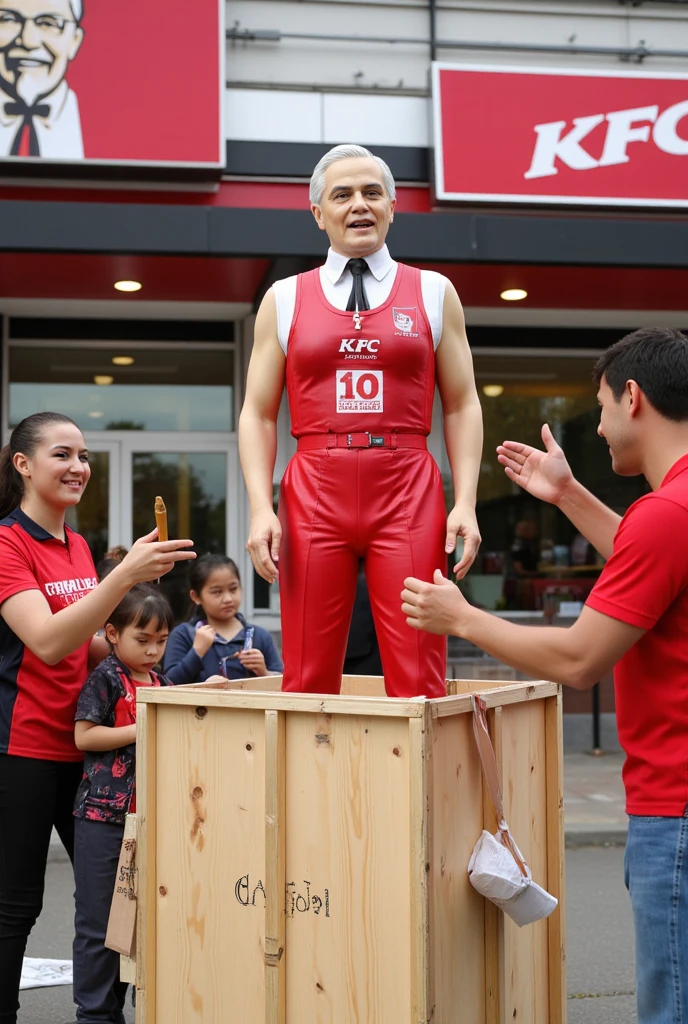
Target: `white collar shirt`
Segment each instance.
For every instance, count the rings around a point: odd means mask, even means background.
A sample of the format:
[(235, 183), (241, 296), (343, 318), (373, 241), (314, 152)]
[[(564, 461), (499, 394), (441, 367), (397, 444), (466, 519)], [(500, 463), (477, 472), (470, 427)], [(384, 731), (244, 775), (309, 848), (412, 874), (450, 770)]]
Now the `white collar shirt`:
[[(395, 280), (398, 263), (393, 260), (386, 244), (372, 254), (365, 257), (369, 269), (363, 273), (363, 283), (370, 309), (374, 309), (382, 305), (390, 295)], [(320, 269), (320, 279), (326, 299), (336, 308), (346, 310), (354, 276), (346, 268), (349, 258), (329, 248), (326, 263)]]
[[(84, 153), (79, 110), (76, 96), (64, 80), (54, 92), (39, 102), (50, 107), (50, 112), (47, 117), (35, 116), (33, 120), (38, 141), (40, 157), (47, 159), (79, 160), (84, 158)], [(13, 98), (0, 89), (0, 156), (5, 157), (10, 156), (16, 135), (22, 124), (22, 116), (18, 114), (7, 114), (5, 106), (13, 102)]]

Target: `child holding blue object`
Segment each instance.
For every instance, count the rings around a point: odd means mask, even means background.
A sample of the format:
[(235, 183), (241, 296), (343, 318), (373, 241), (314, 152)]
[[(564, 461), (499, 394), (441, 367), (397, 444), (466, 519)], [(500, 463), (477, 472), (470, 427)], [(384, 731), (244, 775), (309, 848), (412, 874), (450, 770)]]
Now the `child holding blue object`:
[(242, 590), (239, 571), (234, 561), (225, 555), (206, 554), (197, 560), (190, 575), (190, 595), (193, 605), (192, 615), (189, 621), (178, 626), (171, 632), (164, 659), (164, 672), (168, 681), (175, 684), (196, 683), (218, 675), (231, 679), (280, 674), (284, 668), (269, 631), (249, 624), (239, 612), (242, 598)]

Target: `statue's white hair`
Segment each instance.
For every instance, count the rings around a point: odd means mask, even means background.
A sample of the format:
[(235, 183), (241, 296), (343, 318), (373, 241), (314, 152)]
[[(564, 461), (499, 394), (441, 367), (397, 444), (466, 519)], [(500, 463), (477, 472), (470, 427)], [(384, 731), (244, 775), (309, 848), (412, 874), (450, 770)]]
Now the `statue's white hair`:
[(70, 5), (73, 15), (75, 22), (78, 24), (81, 20), (83, 16), (83, 0), (69, 0)]
[(394, 178), (386, 162), (362, 146), (351, 144), (343, 144), (330, 149), (320, 160), (316, 166), (311, 177), (309, 197), (312, 204), (321, 206), (325, 185), (325, 175), (328, 168), (336, 162), (347, 159), (358, 158), (369, 158), (375, 160), (381, 169), (385, 189), (390, 200), (395, 199), (396, 195)]

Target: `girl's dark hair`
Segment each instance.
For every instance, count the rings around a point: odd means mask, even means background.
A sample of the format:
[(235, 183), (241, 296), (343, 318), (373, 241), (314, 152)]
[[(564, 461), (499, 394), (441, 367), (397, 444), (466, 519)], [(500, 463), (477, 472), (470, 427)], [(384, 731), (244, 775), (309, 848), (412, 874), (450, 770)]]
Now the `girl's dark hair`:
[(107, 552), (103, 558), (96, 566), (96, 574), (100, 583), (115, 567), (120, 564), (128, 552), (123, 546), (116, 546)]
[[(241, 579), (238, 567), (232, 559), (224, 555), (207, 553), (194, 561), (189, 573), (189, 586), (198, 596), (212, 573), (218, 569), (228, 569), (232, 571), (241, 585)], [(189, 612), (189, 622), (197, 622), (204, 617), (203, 609), (192, 601)]]
[(25, 418), (12, 431), (9, 443), (0, 450), (0, 519), (3, 519), (19, 505), (24, 495), (24, 485), (22, 477), (13, 465), (13, 459), (16, 454), (21, 453), (28, 457), (32, 456), (43, 439), (45, 428), (54, 423), (67, 423), (79, 427), (72, 419), (60, 413), (48, 412), (40, 412)]
[(119, 632), (129, 625), (144, 628), (151, 622), (156, 621), (159, 629), (166, 628), (171, 631), (174, 622), (172, 609), (167, 599), (158, 587), (143, 583), (135, 585), (127, 594), (108, 617), (105, 625), (111, 625)]

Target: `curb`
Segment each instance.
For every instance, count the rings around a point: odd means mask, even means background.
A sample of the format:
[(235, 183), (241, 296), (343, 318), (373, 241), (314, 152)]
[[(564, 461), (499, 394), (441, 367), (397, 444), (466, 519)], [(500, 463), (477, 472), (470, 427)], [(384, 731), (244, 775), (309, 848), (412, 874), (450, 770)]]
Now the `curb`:
[(565, 849), (580, 849), (588, 847), (625, 847), (627, 840), (627, 829), (606, 829), (581, 831), (577, 830), (565, 831)]

